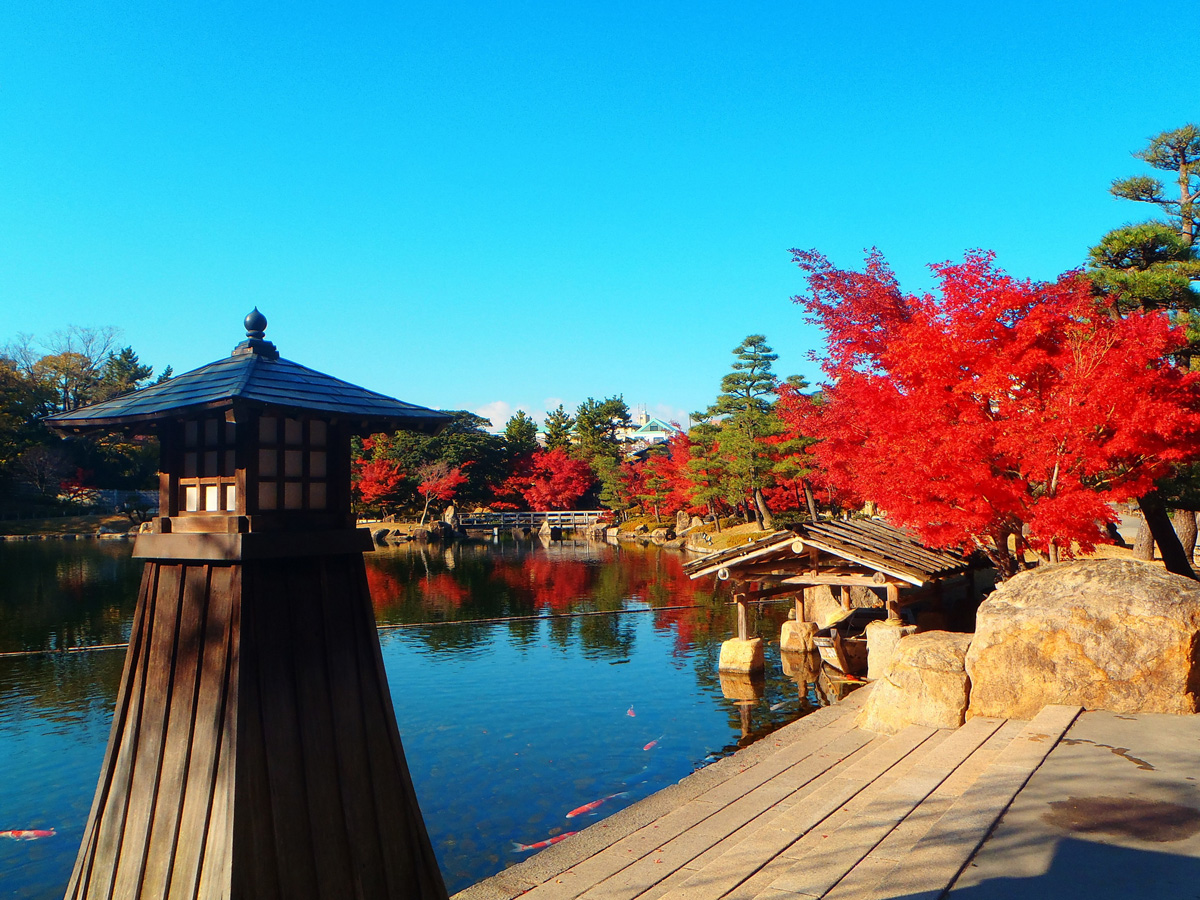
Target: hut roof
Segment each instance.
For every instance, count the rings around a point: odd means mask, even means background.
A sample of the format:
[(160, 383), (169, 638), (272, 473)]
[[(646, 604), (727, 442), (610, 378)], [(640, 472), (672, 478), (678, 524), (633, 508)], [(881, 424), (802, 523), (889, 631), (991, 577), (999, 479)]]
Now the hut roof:
[(439, 432), (451, 419), (446, 413), (404, 402), (341, 380), (280, 357), (273, 344), (261, 338), (266, 318), (261, 318), (261, 327), (235, 348), (232, 355), (156, 385), (129, 394), (47, 418), (45, 424), (60, 433), (81, 433), (90, 431), (127, 428), (135, 431), (156, 421), (209, 410), (227, 409), (237, 406), (289, 414), (312, 412), (344, 417), (362, 433), (401, 428), (429, 433)]
[(954, 552), (927, 548), (911, 533), (876, 519), (857, 519), (849, 521), (825, 521), (806, 523), (788, 531), (779, 531), (753, 542), (712, 554), (686, 564), (684, 569), (692, 579), (722, 569), (728, 569), (736, 576), (737, 567), (752, 564), (778, 563), (782, 569), (794, 565), (797, 569), (808, 568), (808, 548), (816, 549), (820, 552), (919, 586), (966, 569), (968, 565), (966, 558)]

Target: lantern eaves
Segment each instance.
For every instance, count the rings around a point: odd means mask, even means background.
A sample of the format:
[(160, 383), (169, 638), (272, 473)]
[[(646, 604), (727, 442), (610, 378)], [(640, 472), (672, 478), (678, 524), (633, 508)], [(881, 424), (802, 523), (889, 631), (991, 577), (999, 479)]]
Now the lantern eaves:
[(291, 415), (314, 413), (342, 418), (359, 433), (401, 429), (437, 434), (451, 419), (446, 413), (404, 402), (341, 380), (280, 357), (254, 352), (236, 352), (231, 356), (160, 383), (129, 394), (47, 418), (44, 424), (60, 433), (74, 434), (109, 429), (149, 430), (155, 422), (209, 410), (240, 408), (269, 410)]

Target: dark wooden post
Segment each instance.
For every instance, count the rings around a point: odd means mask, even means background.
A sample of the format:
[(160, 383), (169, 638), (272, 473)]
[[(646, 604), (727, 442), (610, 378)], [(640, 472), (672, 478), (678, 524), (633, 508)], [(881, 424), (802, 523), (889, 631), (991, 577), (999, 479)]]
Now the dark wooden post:
[(354, 432), (400, 426), (437, 430), (445, 416), (358, 388), (283, 360), (262, 335), (267, 321), (256, 311), (247, 317), (248, 338), (231, 357), (152, 388), (51, 419), (50, 427), (67, 432), (120, 428), (162, 435), (161, 508), (154, 532), (139, 536), (133, 554), (146, 562), (110, 738), (85, 834), (67, 890), (67, 898), (225, 898), (446, 900), (446, 892), (409, 775), (382, 662), (362, 553), (373, 548), (368, 532), (355, 529), (349, 503), (349, 441)]

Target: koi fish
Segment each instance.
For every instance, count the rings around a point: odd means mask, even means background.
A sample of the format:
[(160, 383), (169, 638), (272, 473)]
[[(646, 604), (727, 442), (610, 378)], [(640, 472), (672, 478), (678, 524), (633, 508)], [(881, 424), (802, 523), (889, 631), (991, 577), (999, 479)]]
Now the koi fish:
[(577, 832), (568, 832), (537, 842), (530, 844), (524, 844), (513, 842), (513, 848), (514, 852), (525, 852), (535, 850), (543, 849), (559, 842), (577, 833)]
[(16, 840), (26, 841), (55, 836), (56, 831), (52, 828), (47, 830), (34, 829), (28, 830), (19, 830), (15, 829), (11, 830), (0, 831), (0, 837)]
[(566, 814), (566, 818), (571, 818), (593, 812), (606, 802), (615, 798), (628, 796), (628, 792), (624, 791), (609, 795), (574, 809)]
[(630, 717), (635, 717), (636, 715), (632, 704), (627, 711), (626, 715)]
[(645, 745), (643, 748), (644, 751), (648, 751), (654, 748), (662, 740), (664, 736), (661, 736), (657, 739), (655, 739)]

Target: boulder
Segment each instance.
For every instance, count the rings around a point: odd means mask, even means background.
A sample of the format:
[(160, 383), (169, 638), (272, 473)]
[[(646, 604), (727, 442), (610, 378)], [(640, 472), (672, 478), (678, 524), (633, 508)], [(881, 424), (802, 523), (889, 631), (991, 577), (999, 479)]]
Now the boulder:
[(780, 650), (787, 652), (812, 652), (815, 648), (814, 639), (819, 629), (815, 622), (800, 622), (790, 619), (782, 624), (780, 638)]
[(1196, 713), (1200, 675), (1196, 651), (1200, 638), (1200, 584), (1147, 563), (1126, 559), (1076, 561), (1043, 567), (1013, 576), (988, 597), (978, 609), (976, 636), (965, 663), (972, 682), (970, 715), (1032, 718), (1045, 704), (1069, 704), (1121, 713)]
[(679, 510), (676, 515), (675, 531), (677, 535), (683, 536), (690, 527), (690, 518), (684, 510)]
[(755, 638), (745, 640), (734, 638), (722, 642), (719, 659), (719, 672), (727, 672), (749, 674), (764, 671), (765, 662), (762, 638)]
[(972, 635), (936, 631), (911, 635), (899, 641), (891, 662), (884, 674), (871, 688), (871, 692), (856, 722), (860, 728), (882, 734), (894, 734), (913, 724), (937, 728), (957, 728), (963, 724), (968, 702), (969, 684), (964, 662)]
[(915, 634), (918, 630), (917, 626), (905, 625), (899, 618), (868, 622), (865, 629), (868, 655), (868, 679), (874, 681), (882, 677), (890, 664), (900, 640), (905, 637)]
[(386, 542), (390, 534), (390, 529), (382, 528), (372, 532), (372, 539), (375, 544), (382, 545)]
[(664, 527), (654, 529), (650, 536), (652, 541), (656, 544), (661, 545), (668, 541), (673, 540), (675, 536), (673, 529)]
[(460, 527), (460, 520), (455, 506), (451, 504), (445, 510), (442, 517), (442, 522), (454, 531), (458, 531)]

